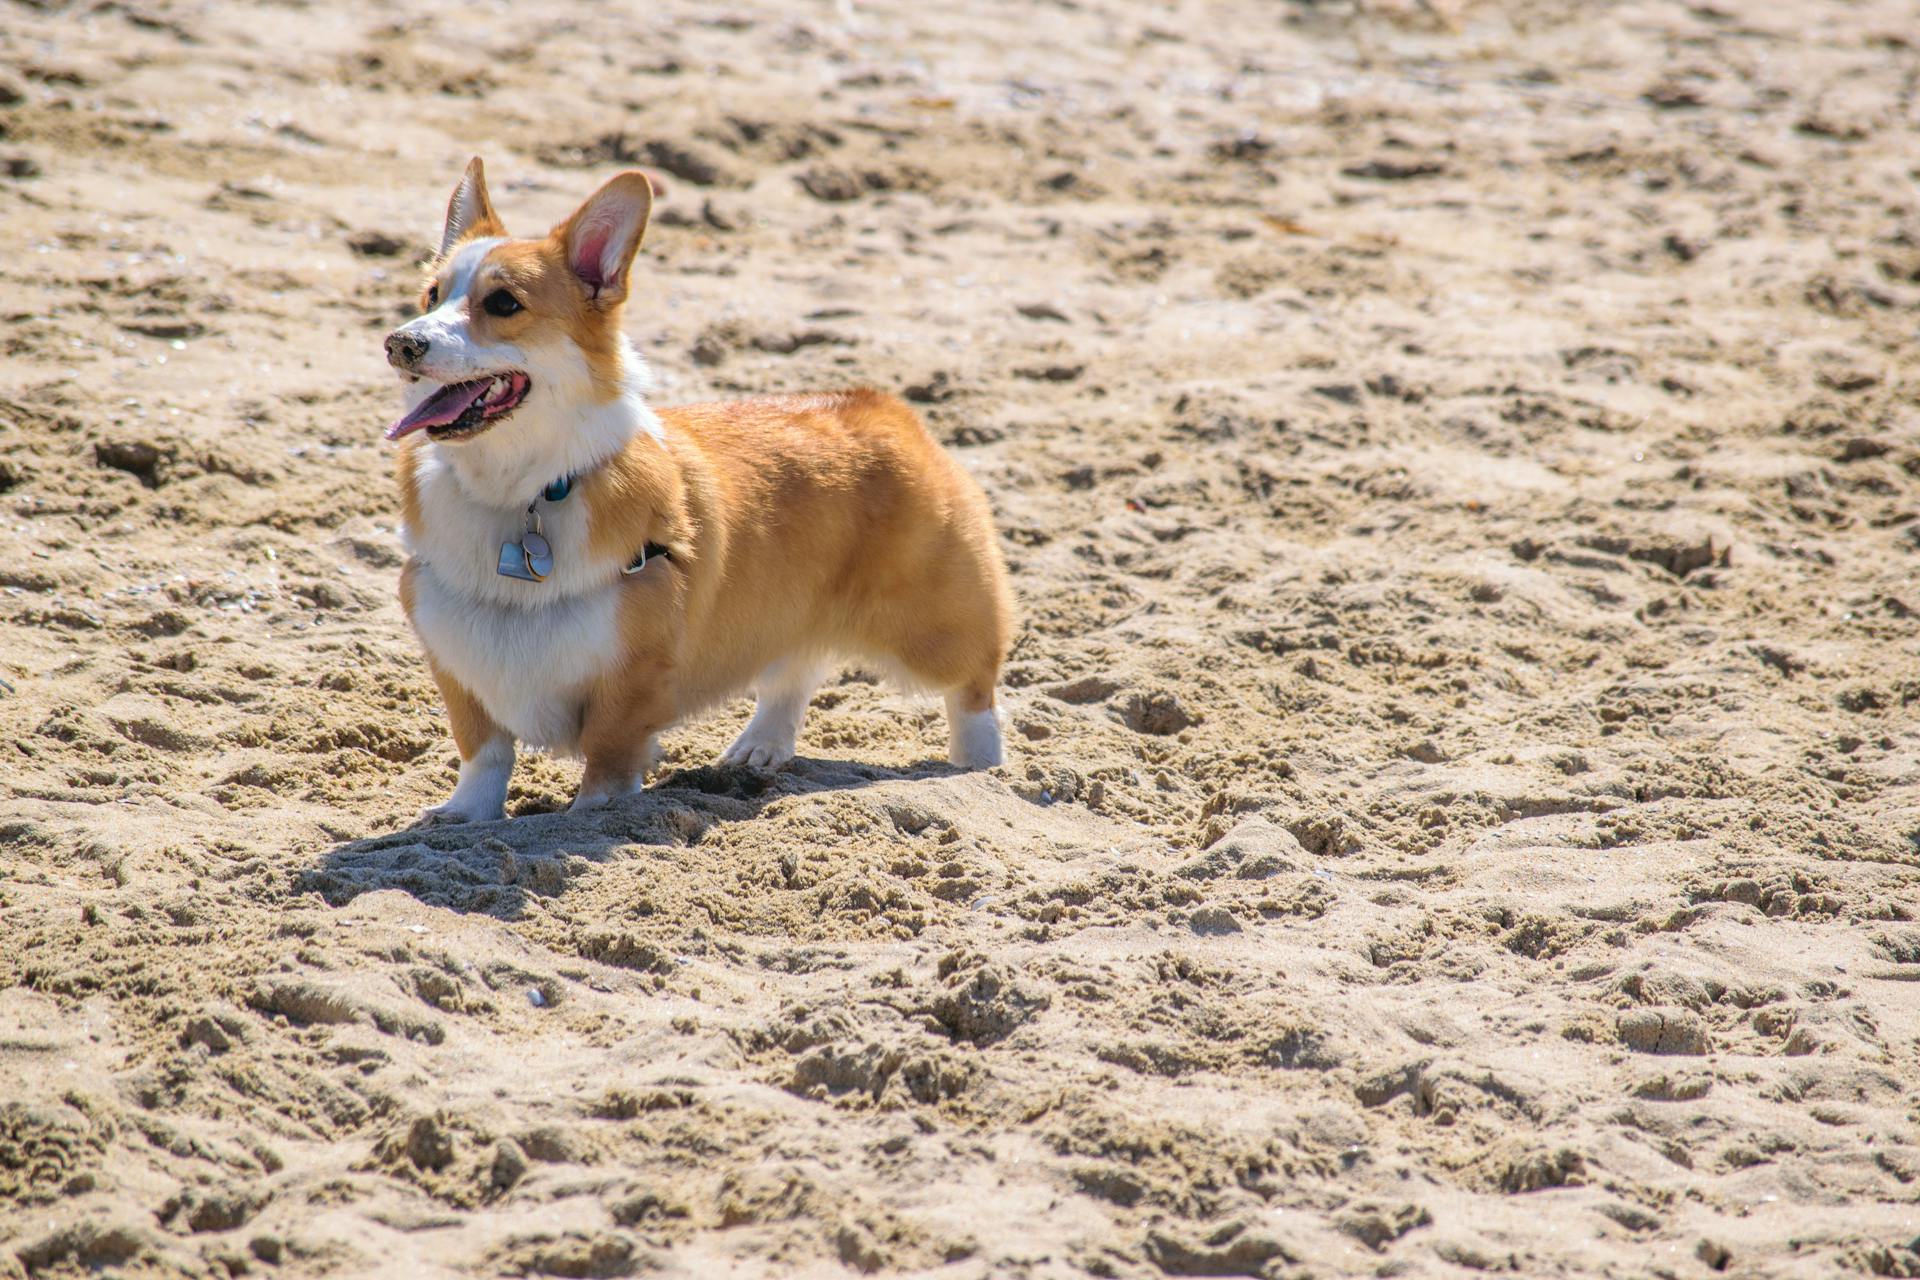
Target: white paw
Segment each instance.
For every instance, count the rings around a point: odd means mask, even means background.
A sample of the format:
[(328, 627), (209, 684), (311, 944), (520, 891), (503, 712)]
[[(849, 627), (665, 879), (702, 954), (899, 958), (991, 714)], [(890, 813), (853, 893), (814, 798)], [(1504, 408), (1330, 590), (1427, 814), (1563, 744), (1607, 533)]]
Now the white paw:
[(505, 818), (504, 806), (514, 759), (513, 744), (511, 738), (499, 737), (484, 745), (474, 757), (462, 761), (455, 789), (447, 801), (422, 813), (414, 826), (423, 827), (471, 822), (499, 821)]
[(505, 816), (503, 806), (493, 807), (490, 811), (484, 806), (463, 807), (452, 799), (444, 804), (425, 809), (412, 825), (413, 830), (475, 822), (483, 822), (503, 820)]
[(955, 716), (950, 709), (949, 760), (960, 768), (972, 770), (996, 767), (1004, 762), (1004, 753), (999, 725), (995, 714), (991, 709)]
[(790, 762), (795, 757), (795, 742), (793, 736), (773, 733), (751, 724), (722, 755), (721, 764), (740, 765), (759, 771), (773, 771)]

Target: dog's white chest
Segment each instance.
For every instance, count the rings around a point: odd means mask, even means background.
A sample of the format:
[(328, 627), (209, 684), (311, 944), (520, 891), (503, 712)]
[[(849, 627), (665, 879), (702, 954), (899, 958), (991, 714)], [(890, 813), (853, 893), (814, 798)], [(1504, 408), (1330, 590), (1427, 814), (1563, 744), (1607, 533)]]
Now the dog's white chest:
[(609, 582), (607, 566), (591, 563), (587, 548), (587, 513), (579, 501), (540, 502), (537, 509), (556, 564), (547, 582), (527, 582), (498, 574), (501, 543), (524, 536), (525, 513), (480, 506), (465, 498), (447, 469), (428, 458), (419, 469), (421, 519), (404, 533), (417, 560), (412, 621), (435, 664), (475, 695), (495, 721), (525, 744), (562, 752), (576, 751), (586, 687), (620, 660), (618, 577)]
[(444, 583), (431, 564), (422, 564), (415, 578), (413, 625), (437, 665), (477, 697), (492, 717), (522, 743), (558, 752), (577, 751), (584, 700), (589, 684), (618, 660), (617, 589), (610, 587), (527, 609), (474, 598)]

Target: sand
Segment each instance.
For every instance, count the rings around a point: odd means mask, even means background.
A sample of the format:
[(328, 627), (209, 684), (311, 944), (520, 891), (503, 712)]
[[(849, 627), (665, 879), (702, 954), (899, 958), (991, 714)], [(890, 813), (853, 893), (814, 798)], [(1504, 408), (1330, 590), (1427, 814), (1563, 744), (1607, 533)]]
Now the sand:
[[(1920, 413), (1912, 368), (1920, 309), (1920, 32), (1906, 3), (1059, 3), (553, 6), (137, 4), (7, 6), (0, 60), (0, 1275), (385, 1276), (1920, 1275)], [(795, 766), (770, 778), (713, 767), (748, 703), (677, 729), (656, 788), (592, 816), (564, 815), (578, 763), (526, 759), (502, 825), (407, 831), (455, 777), (443, 712), (401, 613), (383, 334), (405, 311), (453, 180), (480, 152), (510, 227), (537, 234), (627, 164), (663, 178), (627, 327), (660, 374), (662, 403), (862, 382), (907, 393), (993, 500), (1023, 617), (1003, 696), (1010, 764), (981, 775), (947, 769), (939, 708), (850, 670), (817, 696)]]

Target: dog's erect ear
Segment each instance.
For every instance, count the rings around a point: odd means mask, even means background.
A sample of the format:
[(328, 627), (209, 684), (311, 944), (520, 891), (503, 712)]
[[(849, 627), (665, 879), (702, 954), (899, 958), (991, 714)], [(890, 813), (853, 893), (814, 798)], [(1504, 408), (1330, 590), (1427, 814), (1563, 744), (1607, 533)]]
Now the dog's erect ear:
[(505, 235), (505, 229), (495, 213), (488, 196), (482, 160), (476, 155), (470, 161), (450, 199), (439, 252), (443, 257), (459, 242), (472, 234)]
[(652, 203), (652, 186), (646, 174), (631, 170), (612, 178), (555, 231), (564, 246), (568, 265), (587, 288), (594, 304), (607, 307), (625, 300), (629, 269), (646, 227)]

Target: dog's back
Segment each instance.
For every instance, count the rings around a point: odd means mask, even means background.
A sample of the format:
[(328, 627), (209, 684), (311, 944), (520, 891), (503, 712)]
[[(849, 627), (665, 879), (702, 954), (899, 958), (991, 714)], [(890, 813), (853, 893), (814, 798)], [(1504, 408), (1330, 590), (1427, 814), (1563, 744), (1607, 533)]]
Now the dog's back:
[[(850, 657), (877, 662), (907, 685), (938, 691), (972, 684), (982, 705), (990, 705), (992, 685), (1011, 635), (1011, 603), (986, 501), (978, 487), (934, 441), (911, 409), (895, 397), (864, 389), (837, 393), (781, 396), (659, 409), (667, 452), (679, 468), (690, 527), (681, 676), (688, 710), (731, 692), (778, 659)], [(659, 446), (637, 439), (617, 466), (648, 467)], [(659, 492), (660, 484), (632, 485), (634, 492)]]

